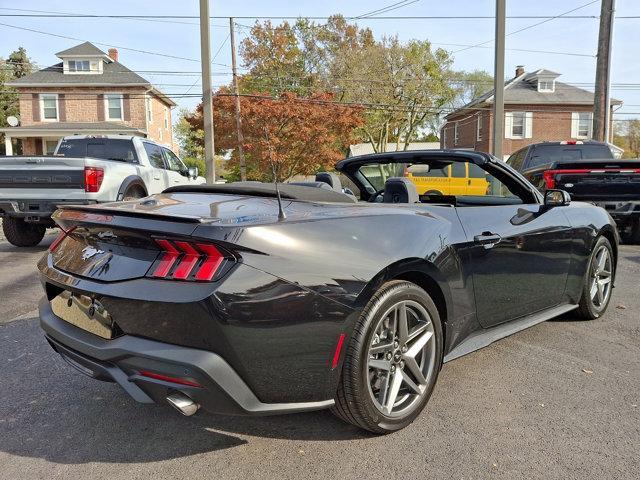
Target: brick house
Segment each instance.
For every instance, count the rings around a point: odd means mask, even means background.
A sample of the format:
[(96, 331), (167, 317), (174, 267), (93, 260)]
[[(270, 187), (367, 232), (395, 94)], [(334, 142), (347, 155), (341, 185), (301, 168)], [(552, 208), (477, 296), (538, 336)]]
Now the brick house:
[(110, 48), (108, 54), (87, 42), (55, 54), (61, 62), (6, 84), (18, 90), (20, 111), (20, 126), (0, 129), (5, 135), (5, 144), (7, 156), (13, 153), (13, 139), (19, 139), (22, 143), (23, 153), (27, 155), (47, 154), (52, 152), (61, 137), (74, 134), (122, 134), (145, 136), (174, 149), (171, 110), (176, 104), (148, 81), (118, 62), (118, 50)]
[[(517, 66), (515, 77), (505, 82), (504, 93), (505, 112), (503, 142), (503, 154), (506, 159), (511, 153), (529, 144), (543, 141), (582, 140), (591, 139), (592, 132), (594, 93), (556, 80), (561, 74), (542, 69), (527, 74), (522, 66)], [(445, 116), (445, 123), (441, 130), (441, 148), (465, 148), (492, 153), (491, 141), (493, 126), (493, 116), (492, 112), (494, 91), (492, 90)], [(611, 109), (622, 104), (619, 100), (611, 99)]]

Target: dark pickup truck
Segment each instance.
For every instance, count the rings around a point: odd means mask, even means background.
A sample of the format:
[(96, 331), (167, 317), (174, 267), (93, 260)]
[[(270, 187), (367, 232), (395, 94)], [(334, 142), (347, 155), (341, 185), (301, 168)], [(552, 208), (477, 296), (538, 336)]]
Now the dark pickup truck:
[(624, 242), (635, 243), (640, 242), (640, 160), (629, 160), (615, 159), (610, 148), (606, 143), (588, 141), (571, 141), (567, 142), (548, 142), (532, 144), (514, 153), (506, 161), (543, 192), (547, 189), (561, 189), (570, 193), (572, 199), (592, 203), (602, 207), (615, 219)]

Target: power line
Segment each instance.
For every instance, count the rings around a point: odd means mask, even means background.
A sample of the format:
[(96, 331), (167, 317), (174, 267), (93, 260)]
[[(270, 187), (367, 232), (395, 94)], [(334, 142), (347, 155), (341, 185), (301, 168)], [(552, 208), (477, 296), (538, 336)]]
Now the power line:
[(411, 1), (407, 0), (402, 0), (402, 1), (394, 3), (378, 9), (360, 15), (354, 18), (361, 19), (380, 14), (385, 13), (419, 2), (421, 0), (413, 0)]
[[(592, 1), (552, 17), (543, 20), (534, 24), (527, 26), (506, 34), (506, 36), (510, 36), (521, 32), (538, 26), (551, 21), (561, 18), (567, 18), (566, 15), (573, 12), (599, 2), (601, 0), (592, 0)], [(493, 42), (495, 40), (492, 39), (487, 41), (479, 43), (469, 47), (463, 48), (452, 53), (455, 54), (473, 48), (485, 45)]]

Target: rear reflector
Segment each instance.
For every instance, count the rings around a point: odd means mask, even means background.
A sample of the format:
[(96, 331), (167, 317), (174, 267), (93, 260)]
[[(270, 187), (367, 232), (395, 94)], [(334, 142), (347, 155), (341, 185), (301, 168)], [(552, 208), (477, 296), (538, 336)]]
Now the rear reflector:
[(338, 366), (339, 360), (345, 337), (345, 336), (344, 332), (339, 336), (338, 340), (332, 361), (332, 363), (331, 368), (334, 369)]
[(85, 181), (85, 191), (90, 193), (94, 193), (98, 192), (100, 188), (103, 181), (104, 175), (104, 169), (97, 167), (85, 167), (84, 171)]
[(165, 239), (155, 239), (156, 244), (160, 247), (163, 253), (156, 265), (151, 276), (158, 278), (181, 280), (211, 281), (225, 258), (214, 245), (201, 243), (193, 244), (186, 241), (172, 241)]
[(153, 379), (172, 383), (199, 388), (202, 388), (202, 385), (192, 381), (181, 378), (168, 376), (148, 371), (140, 371), (139, 374), (141, 376)]

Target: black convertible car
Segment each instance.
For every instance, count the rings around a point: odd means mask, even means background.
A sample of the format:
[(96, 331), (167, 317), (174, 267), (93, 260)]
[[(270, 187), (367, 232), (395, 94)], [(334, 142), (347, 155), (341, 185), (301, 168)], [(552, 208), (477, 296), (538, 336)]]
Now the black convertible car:
[[(384, 433), (402, 428), (414, 420), (429, 400), (442, 364), (520, 330), (569, 311), (585, 320), (602, 316), (610, 300), (616, 268), (618, 239), (614, 223), (604, 209), (573, 201), (561, 190), (547, 190), (544, 197), (516, 171), (489, 155), (465, 150), (388, 153), (348, 158), (335, 166), (357, 186), (356, 196), (343, 192), (336, 174), (320, 173), (315, 183), (280, 186), (281, 210), (274, 185), (248, 182), (220, 185), (172, 187), (163, 193), (135, 201), (94, 206), (64, 206), (53, 217), (63, 231), (39, 264), (46, 296), (40, 303), (41, 325), (51, 346), (75, 368), (97, 379), (116, 382), (140, 403), (169, 403), (188, 416), (200, 409), (226, 414), (274, 414), (330, 408), (341, 418), (371, 432)], [(459, 166), (483, 172), (487, 192), (482, 195), (419, 195), (410, 178)]]

